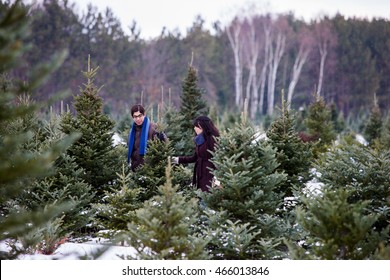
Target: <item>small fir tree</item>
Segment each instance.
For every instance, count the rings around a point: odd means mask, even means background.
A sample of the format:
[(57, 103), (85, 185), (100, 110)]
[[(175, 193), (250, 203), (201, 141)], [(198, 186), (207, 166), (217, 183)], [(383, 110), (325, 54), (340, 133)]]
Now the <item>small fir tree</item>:
[(334, 129), (336, 133), (342, 133), (345, 128), (345, 120), (342, 112), (339, 112), (335, 103), (331, 103), (330, 105), (331, 117)]
[(369, 201), (359, 201), (355, 203), (349, 203), (349, 197), (356, 191), (347, 186), (340, 188), (329, 187), (326, 185), (322, 190), (321, 194), (315, 196), (301, 197), (306, 209), (298, 208), (297, 212), (298, 222), (309, 234), (305, 241), (301, 243), (303, 247), (287, 242), (290, 250), (290, 254), (293, 259), (310, 259), (335, 260), (369, 259), (381, 243), (383, 236), (381, 236), (373, 230), (373, 226), (377, 219), (378, 215), (374, 214), (366, 214), (365, 208)]
[(210, 193), (202, 196), (207, 206), (216, 211), (226, 211), (230, 220), (234, 223), (239, 222), (241, 227), (246, 224), (254, 232), (260, 232), (256, 239), (253, 239), (247, 253), (248, 258), (270, 259), (276, 257), (281, 257), (282, 251), (275, 249), (281, 242), (281, 237), (286, 229), (283, 223), (278, 217), (278, 210), (283, 202), (282, 195), (276, 190), (285, 182), (286, 176), (276, 171), (278, 165), (276, 157), (276, 151), (269, 145), (264, 142), (255, 139), (255, 131), (244, 115), (240, 124), (221, 135), (214, 154), (213, 161), (216, 166), (214, 174), (220, 182), (222, 187), (212, 188)]
[(194, 147), (193, 140), (194, 134), (193, 125), (193, 121), (197, 117), (201, 115), (208, 115), (208, 108), (206, 102), (203, 98), (204, 91), (198, 87), (198, 78), (197, 71), (191, 64), (188, 69), (187, 75), (183, 83), (182, 87), (181, 104), (179, 114), (182, 117), (178, 119), (181, 120), (180, 125), (181, 131), (180, 135), (184, 142), (183, 148), (175, 146), (175, 151), (179, 154), (189, 154), (193, 152)]
[(382, 127), (383, 126), (381, 113), (375, 94), (374, 102), (374, 106), (372, 107), (370, 115), (365, 127), (364, 132), (366, 139), (370, 144), (370, 145), (374, 145), (376, 140), (378, 143), (381, 137)]
[(127, 229), (127, 224), (135, 220), (135, 215), (134, 211), (140, 208), (142, 204), (139, 199), (140, 188), (131, 187), (131, 174), (129, 169), (123, 165), (122, 168), (122, 172), (117, 174), (118, 178), (115, 182), (120, 185), (107, 192), (102, 204), (98, 203), (92, 206), (96, 214), (96, 224), (102, 229), (109, 230), (113, 233), (110, 235), (114, 235)]
[(197, 218), (196, 207), (197, 203), (195, 199), (188, 200), (183, 196), (177, 192), (177, 187), (173, 187), (170, 175), (171, 168), (170, 163), (166, 169), (166, 183), (162, 186), (158, 188), (160, 194), (145, 202), (143, 208), (136, 211), (136, 221), (129, 224), (125, 240), (129, 245), (135, 248), (137, 252), (136, 256), (127, 256), (128, 259), (152, 259), (156, 260), (205, 259), (207, 258), (204, 248), (206, 244), (204, 240), (194, 235), (192, 225), (196, 222)]
[(92, 186), (97, 195), (93, 202), (98, 202), (115, 179), (117, 170), (120, 170), (121, 162), (121, 158), (115, 147), (113, 147), (112, 139), (114, 123), (109, 117), (103, 114), (103, 100), (98, 94), (100, 89), (95, 86), (94, 79), (99, 68), (92, 69), (90, 65), (90, 59), (88, 59), (88, 69), (84, 74), (87, 79), (87, 83), (82, 85), (85, 87), (80, 89), (81, 94), (74, 97), (75, 100), (74, 105), (77, 114), (74, 118), (69, 111), (63, 117), (61, 125), (61, 130), (67, 134), (73, 132), (82, 132), (81, 138), (69, 149), (68, 154), (75, 158), (77, 164), (85, 170), (84, 180)]
[(333, 126), (330, 109), (327, 106), (323, 98), (318, 94), (316, 94), (316, 98), (314, 102), (310, 104), (309, 109), (308, 115), (304, 122), (308, 130), (309, 134), (318, 139), (314, 146), (313, 152), (316, 157), (321, 153), (325, 152), (332, 143), (336, 138)]
[(390, 191), (389, 184), (390, 164), (390, 152), (385, 150), (378, 150), (358, 144), (346, 143), (342, 143), (338, 147), (331, 150), (320, 159), (316, 165), (317, 171), (321, 174), (320, 181), (336, 188), (343, 188), (347, 185), (352, 186), (355, 190), (349, 198), (349, 201), (355, 203), (365, 201), (369, 201), (367, 208), (368, 213), (379, 213), (380, 215), (375, 225), (376, 231), (381, 231), (389, 227), (390, 215)]
[(309, 170), (312, 163), (313, 156), (310, 143), (303, 143), (295, 129), (295, 118), (291, 115), (285, 100), (282, 96), (282, 106), (280, 110), (280, 115), (271, 125), (267, 132), (267, 136), (271, 145), (277, 150), (277, 160), (280, 165), (277, 170), (286, 174), (287, 174), (287, 181), (282, 185), (278, 191), (282, 192), (285, 197), (291, 197), (293, 194), (293, 187), (295, 186), (299, 187), (305, 183), (310, 179), (310, 174)]
[(389, 114), (386, 119), (383, 126), (383, 131), (381, 134), (381, 141), (383, 144), (383, 148), (389, 150), (390, 150), (390, 114)]
[[(70, 232), (77, 233), (91, 221), (89, 205), (93, 196), (91, 186), (83, 181), (84, 170), (78, 167), (74, 159), (65, 153), (62, 153), (56, 160), (52, 170), (51, 174), (43, 178), (32, 181), (31, 188), (19, 198), (19, 202), (31, 210), (39, 209), (43, 205), (58, 204), (67, 201), (71, 201), (73, 205), (72, 209), (63, 216), (59, 233), (68, 236)], [(30, 148), (36, 150), (46, 150), (55, 143), (61, 140), (65, 136), (59, 129), (60, 117), (51, 112), (49, 121), (43, 120), (42, 128), (36, 134), (34, 146), (30, 142)]]

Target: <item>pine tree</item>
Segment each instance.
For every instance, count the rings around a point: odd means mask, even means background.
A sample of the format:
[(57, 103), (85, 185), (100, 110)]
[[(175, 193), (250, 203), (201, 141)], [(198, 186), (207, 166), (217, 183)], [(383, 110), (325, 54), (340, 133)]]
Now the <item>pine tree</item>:
[(331, 117), (331, 111), (327, 106), (324, 100), (320, 95), (316, 94), (316, 101), (310, 104), (307, 118), (305, 120), (305, 124), (310, 134), (318, 139), (314, 146), (313, 153), (316, 158), (320, 153), (325, 152), (332, 143), (336, 138)]
[(93, 208), (96, 213), (96, 224), (103, 229), (112, 231), (111, 235), (115, 235), (119, 232), (127, 229), (127, 224), (135, 220), (135, 215), (134, 211), (143, 206), (139, 199), (140, 189), (135, 187), (131, 186), (131, 173), (123, 164), (122, 168), (122, 172), (117, 174), (118, 178), (116, 181), (119, 186), (116, 186), (109, 191), (106, 191), (106, 195), (102, 203), (93, 204)]
[(137, 250), (137, 256), (127, 256), (128, 259), (142, 259), (169, 260), (192, 259), (194, 260), (207, 258), (204, 248), (206, 242), (192, 233), (192, 225), (196, 222), (197, 218), (196, 207), (197, 203), (195, 199), (188, 200), (183, 196), (177, 192), (177, 187), (172, 186), (172, 180), (170, 176), (171, 168), (169, 163), (166, 172), (166, 183), (158, 188), (160, 194), (145, 202), (142, 208), (136, 211), (136, 221), (129, 224), (125, 239), (128, 244)]
[(335, 189), (327, 185), (323, 187), (320, 195), (304, 197), (301, 198), (307, 210), (299, 207), (297, 211), (298, 222), (309, 234), (304, 243), (303, 247), (287, 242), (293, 259), (311, 259), (334, 260), (369, 259), (382, 242), (383, 238), (388, 238), (388, 234), (382, 236), (373, 230), (373, 226), (379, 216), (376, 214), (366, 214), (365, 208), (369, 201), (358, 201), (354, 203), (349, 203), (349, 198), (354, 190), (349, 187)]
[(98, 94), (100, 89), (93, 83), (99, 67), (93, 69), (90, 65), (90, 59), (88, 59), (88, 69), (84, 74), (87, 79), (87, 83), (82, 85), (85, 87), (80, 88), (80, 94), (74, 97), (74, 107), (77, 113), (76, 118), (69, 112), (64, 115), (61, 125), (61, 130), (67, 134), (73, 132), (82, 132), (81, 138), (69, 149), (68, 154), (75, 158), (77, 164), (85, 170), (84, 180), (92, 186), (97, 195), (94, 201), (98, 202), (115, 179), (117, 170), (120, 170), (121, 163), (121, 158), (118, 152), (112, 144), (113, 129), (115, 124), (109, 117), (103, 114), (103, 100)]
[(386, 119), (383, 126), (383, 130), (381, 134), (381, 141), (383, 144), (384, 149), (386, 149), (390, 150), (390, 114), (389, 114)]
[(375, 141), (380, 141), (383, 123), (382, 125), (382, 118), (380, 109), (375, 95), (374, 101), (374, 105), (371, 110), (370, 116), (368, 121), (366, 124), (364, 131), (364, 135), (365, 135), (368, 142), (372, 145), (374, 145)]
[[(65, 236), (72, 232), (75, 234), (92, 221), (91, 220), (90, 209), (89, 205), (93, 196), (91, 186), (83, 181), (84, 170), (77, 166), (74, 158), (63, 152), (56, 160), (51, 173), (43, 178), (32, 181), (32, 187), (19, 198), (20, 202), (32, 210), (38, 209), (43, 205), (58, 204), (67, 201), (71, 201), (73, 205), (72, 209), (63, 216), (61, 224), (59, 235)], [(34, 147), (30, 145), (33, 150), (43, 150), (47, 149), (55, 143), (61, 140), (65, 135), (59, 131), (60, 116), (51, 113), (49, 121), (43, 120), (43, 127), (36, 134)]]
[[(0, 207), (1, 211), (0, 220), (0, 243), (9, 240), (20, 240), (24, 237), (31, 236), (46, 224), (54, 219), (69, 209), (72, 205), (65, 204), (47, 207), (43, 210), (44, 204), (39, 210), (27, 211), (23, 205), (16, 205), (12, 211), (7, 211), (6, 206), (14, 203), (23, 192), (28, 190), (33, 179), (42, 177), (49, 174), (55, 160), (75, 139), (74, 135), (67, 137), (49, 148), (39, 151), (30, 151), (25, 149), (26, 145), (34, 138), (34, 132), (28, 130), (16, 131), (7, 130), (16, 123), (38, 110), (38, 104), (15, 106), (15, 100), (24, 93), (33, 91), (42, 84), (53, 71), (61, 64), (65, 57), (65, 53), (59, 54), (53, 57), (52, 61), (45, 65), (41, 64), (27, 74), (31, 74), (28, 82), (9, 82), (10, 73), (14, 67), (18, 67), (21, 56), (25, 53), (27, 46), (23, 43), (28, 33), (29, 21), (27, 8), (22, 6), (18, 0), (0, 15), (0, 74), (2, 78), (0, 86)], [(26, 249), (41, 241), (41, 237), (35, 238), (31, 237), (25, 242), (23, 247), (11, 252), (0, 252), (0, 259), (16, 258), (19, 254), (26, 252)]]
[(367, 207), (368, 213), (379, 213), (380, 215), (375, 225), (376, 231), (382, 231), (389, 227), (390, 215), (389, 206), (390, 208), (390, 191), (389, 184), (390, 164), (390, 152), (385, 150), (378, 150), (356, 144), (346, 143), (342, 143), (336, 148), (332, 149), (322, 157), (316, 166), (317, 171), (321, 174), (320, 181), (336, 188), (343, 188), (346, 186), (352, 186), (355, 190), (349, 198), (349, 201), (355, 203), (365, 201), (370, 201)]
[(213, 161), (217, 169), (213, 172), (220, 182), (222, 187), (211, 188), (211, 194), (205, 194), (203, 198), (207, 206), (216, 211), (226, 211), (230, 220), (237, 226), (243, 227), (246, 223), (257, 236), (252, 242), (247, 252), (247, 258), (254, 258), (268, 259), (281, 257), (282, 253), (277, 247), (281, 242), (281, 237), (286, 229), (284, 224), (278, 217), (278, 210), (283, 202), (282, 196), (277, 190), (285, 181), (286, 175), (276, 172), (278, 165), (276, 157), (276, 151), (269, 145), (256, 139), (254, 129), (246, 119), (245, 113), (240, 124), (224, 133), (220, 137), (214, 154)]
[(193, 140), (194, 134), (193, 125), (193, 121), (197, 117), (201, 115), (207, 115), (208, 109), (206, 102), (203, 98), (203, 91), (198, 86), (198, 80), (197, 71), (191, 64), (188, 69), (187, 75), (184, 81), (182, 87), (181, 104), (179, 114), (182, 117), (178, 119), (182, 121), (180, 123), (181, 133), (180, 133), (182, 141), (184, 141), (183, 147), (174, 145), (175, 151), (179, 154), (192, 154), (194, 147)]
[(309, 168), (310, 168), (313, 157), (310, 144), (306, 143), (303, 143), (295, 129), (295, 118), (291, 115), (285, 100), (282, 96), (282, 107), (280, 110), (280, 115), (271, 125), (267, 132), (267, 136), (271, 144), (277, 151), (277, 160), (280, 165), (277, 170), (286, 174), (287, 174), (287, 181), (280, 187), (279, 191), (283, 193), (285, 197), (291, 197), (293, 194), (293, 186), (300, 186), (307, 182), (310, 178)]

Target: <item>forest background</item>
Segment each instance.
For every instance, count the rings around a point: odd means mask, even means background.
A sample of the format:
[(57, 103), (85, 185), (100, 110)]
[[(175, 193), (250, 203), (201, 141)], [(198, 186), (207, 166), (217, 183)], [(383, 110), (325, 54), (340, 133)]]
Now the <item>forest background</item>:
[[(201, 17), (196, 18), (184, 37), (179, 31), (161, 30), (161, 36), (148, 40), (140, 39), (139, 26), (134, 21), (129, 32), (124, 32), (119, 21), (110, 9), (101, 12), (91, 4), (82, 16), (75, 9), (75, 4), (70, 1), (47, 0), (30, 10), (31, 24), (31, 34), (27, 40), (32, 44), (32, 50), (25, 54), (23, 67), (15, 70), (17, 76), (23, 79), (27, 69), (40, 62), (49, 60), (51, 55), (60, 49), (67, 49), (69, 53), (62, 66), (33, 97), (38, 100), (46, 100), (56, 91), (67, 89), (76, 94), (83, 78), (80, 72), (90, 55), (94, 63), (101, 67), (95, 83), (105, 86), (99, 91), (105, 102), (105, 110), (115, 121), (123, 118), (132, 104), (141, 102), (156, 107), (164, 98), (176, 106), (180, 104), (181, 85), (190, 62), (198, 71), (199, 83), (209, 104), (218, 108), (220, 115), (225, 111), (240, 112), (246, 98), (249, 103), (250, 119), (257, 120), (273, 115), (275, 106), (280, 103), (280, 95), (283, 88), (293, 109), (298, 109), (307, 106), (313, 99), (313, 93), (318, 92), (328, 103), (332, 103), (351, 122), (367, 117), (376, 93), (379, 107), (386, 113), (390, 105), (390, 71), (389, 58), (390, 22), (384, 18), (365, 19), (357, 18), (346, 18), (341, 13), (331, 18), (325, 16), (309, 22), (296, 19), (293, 14), (268, 14), (238, 15), (223, 29), (220, 22), (215, 22), (212, 30), (207, 30)], [(69, 103), (70, 97), (64, 103)]]

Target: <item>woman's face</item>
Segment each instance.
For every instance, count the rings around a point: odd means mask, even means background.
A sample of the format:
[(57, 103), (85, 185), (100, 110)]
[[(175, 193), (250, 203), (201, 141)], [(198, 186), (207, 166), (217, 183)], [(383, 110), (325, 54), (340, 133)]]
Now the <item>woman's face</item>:
[(203, 131), (203, 129), (199, 127), (195, 126), (194, 127), (195, 133), (198, 135), (202, 133)]

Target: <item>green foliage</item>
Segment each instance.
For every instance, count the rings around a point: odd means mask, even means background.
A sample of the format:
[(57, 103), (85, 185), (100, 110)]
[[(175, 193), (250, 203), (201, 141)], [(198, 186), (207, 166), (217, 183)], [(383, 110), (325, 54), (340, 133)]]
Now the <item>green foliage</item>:
[(208, 253), (211, 259), (229, 260), (230, 259), (252, 259), (256, 258), (257, 252), (252, 249), (256, 236), (260, 234), (260, 230), (255, 231), (255, 227), (251, 227), (249, 223), (243, 224), (238, 221), (234, 222), (229, 219), (226, 211), (216, 211), (206, 208), (203, 215), (201, 218), (201, 222), (198, 226), (205, 240), (208, 240), (207, 247)]
[(383, 144), (384, 148), (390, 150), (390, 113), (385, 120), (384, 124), (383, 125), (383, 130), (381, 134), (381, 141)]
[[(3, 77), (12, 77), (8, 73), (12, 72), (13, 68), (19, 65), (19, 59), (26, 50), (27, 46), (21, 42), (26, 37), (29, 23), (28, 18), (28, 11), (17, 1), (7, 11), (2, 11), (0, 19), (0, 59), (2, 82), (0, 86), (0, 189), (0, 207), (1, 211), (0, 224), (0, 241), (11, 240), (17, 240), (28, 235), (32, 236), (37, 229), (69, 209), (71, 205), (67, 203), (54, 206), (49, 206), (43, 211), (44, 205), (33, 211), (26, 210), (24, 206), (15, 203), (19, 196), (30, 188), (31, 181), (49, 174), (55, 160), (76, 138), (74, 135), (62, 139), (53, 145), (41, 150), (29, 150), (25, 149), (36, 135), (27, 124), (22, 121), (26, 119), (38, 109), (38, 104), (23, 104), (15, 105), (17, 97), (27, 92), (31, 92), (47, 79), (48, 75), (55, 70), (55, 66), (60, 65), (64, 57), (59, 55), (54, 57), (51, 63), (39, 68), (38, 66), (30, 76), (30, 80), (26, 82), (16, 81), (7, 83)], [(25, 247), (9, 253), (1, 252), (1, 259), (15, 258), (21, 253), (25, 253)], [(29, 245), (41, 241), (40, 238), (32, 238)], [(11, 204), (15, 206), (11, 211), (6, 206)]]
[(267, 136), (271, 145), (277, 150), (277, 160), (280, 165), (277, 169), (279, 172), (287, 174), (287, 179), (285, 183), (281, 185), (279, 191), (283, 193), (285, 197), (290, 197), (293, 193), (293, 185), (300, 186), (307, 182), (310, 178), (309, 169), (312, 163), (313, 157), (310, 144), (306, 143), (303, 143), (295, 129), (296, 118), (290, 115), (290, 112), (284, 99), (282, 99), (282, 107), (280, 110), (280, 115), (277, 119), (273, 121), (267, 133)]
[(374, 231), (373, 226), (379, 216), (371, 213), (367, 214), (365, 209), (368, 204), (367, 201), (358, 201), (352, 204), (348, 201), (354, 190), (347, 186), (344, 188), (323, 187), (321, 194), (315, 196), (301, 197), (306, 209), (298, 208), (297, 213), (297, 218), (299, 223), (305, 230), (309, 232), (309, 236), (304, 243), (304, 247), (302, 247), (289, 243), (290, 254), (293, 259), (311, 259), (334, 260), (369, 259), (385, 236), (388, 236), (388, 232), (382, 236)]
[(206, 243), (203, 239), (196, 237), (192, 232), (191, 228), (197, 219), (196, 207), (197, 203), (195, 199), (188, 200), (181, 194), (177, 192), (177, 187), (173, 187), (170, 175), (171, 169), (170, 164), (166, 169), (166, 183), (158, 189), (160, 194), (145, 202), (142, 208), (136, 211), (137, 220), (128, 225), (128, 232), (125, 236), (125, 241), (135, 248), (137, 252), (136, 256), (127, 256), (128, 259), (152, 259), (159, 260), (164, 259), (168, 260), (193, 259), (205, 259), (207, 256), (204, 250)]
[(374, 145), (375, 140), (379, 141), (381, 137), (382, 127), (383, 126), (382, 122), (382, 118), (380, 109), (376, 101), (375, 101), (373, 106), (371, 110), (371, 113), (365, 127), (364, 132), (366, 139), (370, 144), (370, 145)]
[(179, 154), (192, 154), (194, 146), (193, 141), (194, 132), (193, 127), (193, 122), (198, 116), (203, 115), (207, 115), (208, 109), (206, 102), (203, 98), (204, 92), (198, 86), (198, 77), (197, 70), (193, 66), (189, 66), (188, 69), (187, 75), (183, 82), (182, 87), (181, 104), (179, 114), (182, 117), (178, 119), (181, 120), (180, 124), (181, 132), (180, 134), (182, 139), (184, 139), (185, 143), (183, 148), (175, 146), (175, 151)]
[(261, 231), (255, 240), (253, 239), (247, 254), (255, 258), (262, 258), (267, 259), (282, 255), (280, 251), (274, 251), (268, 255), (264, 255), (264, 249), (258, 240), (260, 240), (269, 247), (276, 247), (280, 242), (280, 238), (286, 229), (281, 220), (277, 216), (278, 209), (283, 203), (282, 195), (276, 190), (286, 181), (286, 175), (277, 172), (278, 163), (276, 157), (276, 151), (269, 145), (255, 138), (255, 132), (252, 126), (243, 118), (240, 124), (224, 133), (220, 137), (214, 154), (213, 161), (217, 169), (213, 172), (221, 183), (221, 187), (212, 188), (210, 193), (202, 196), (207, 206), (216, 211), (226, 211), (228, 214), (227, 218), (233, 222), (237, 227), (243, 227), (246, 223), (255, 232)]
[(110, 230), (114, 232), (122, 231), (127, 229), (127, 224), (135, 220), (135, 215), (134, 211), (141, 207), (143, 205), (139, 200), (140, 188), (138, 188), (131, 186), (131, 173), (123, 164), (122, 168), (122, 172), (117, 174), (118, 178), (116, 182), (120, 187), (116, 186), (108, 191), (106, 191), (106, 195), (104, 199), (104, 203), (97, 203), (92, 206), (96, 214), (96, 223), (101, 229)]
[(139, 188), (140, 192), (139, 197), (142, 202), (149, 199), (158, 194), (158, 187), (164, 184), (166, 180), (166, 174), (165, 170), (168, 163), (168, 159), (172, 156), (172, 147), (170, 141), (162, 141), (158, 139), (148, 140), (148, 149), (144, 159), (144, 164), (133, 174), (132, 183), (133, 188)]
[(80, 90), (80, 94), (74, 97), (74, 107), (77, 113), (75, 117), (69, 112), (64, 115), (61, 124), (61, 130), (67, 134), (74, 132), (80, 132), (82, 136), (68, 151), (69, 155), (75, 158), (76, 163), (85, 171), (84, 178), (85, 182), (91, 185), (96, 192), (95, 202), (99, 201), (116, 177), (116, 173), (119, 169), (122, 163), (118, 158), (116, 151), (112, 144), (113, 129), (115, 124), (109, 117), (103, 114), (103, 99), (98, 95), (99, 90), (94, 83), (94, 78), (97, 73), (98, 67), (94, 69), (90, 67), (90, 60), (88, 60), (88, 70), (84, 72), (87, 82)]
[(355, 190), (349, 198), (350, 202), (355, 203), (362, 201), (370, 201), (366, 209), (371, 213), (376, 213), (380, 214), (375, 225), (376, 230), (380, 231), (389, 226), (390, 216), (390, 190), (389, 185), (390, 163), (390, 152), (385, 150), (381, 151), (360, 145), (345, 144), (337, 148), (333, 149), (328, 153), (317, 163), (317, 169), (321, 176), (320, 180), (325, 183), (331, 185), (335, 188), (343, 188), (350, 185)]
[(305, 120), (305, 124), (310, 134), (318, 138), (318, 141), (314, 144), (313, 152), (316, 158), (320, 153), (324, 153), (336, 138), (331, 117), (331, 111), (327, 106), (323, 98), (316, 93), (316, 100), (312, 103), (310, 105), (308, 109), (309, 111), (306, 119)]

